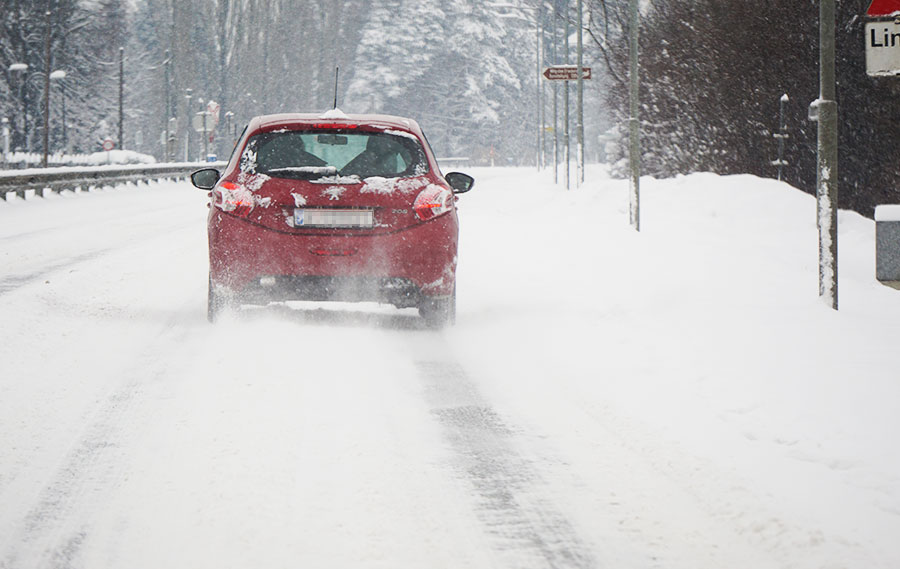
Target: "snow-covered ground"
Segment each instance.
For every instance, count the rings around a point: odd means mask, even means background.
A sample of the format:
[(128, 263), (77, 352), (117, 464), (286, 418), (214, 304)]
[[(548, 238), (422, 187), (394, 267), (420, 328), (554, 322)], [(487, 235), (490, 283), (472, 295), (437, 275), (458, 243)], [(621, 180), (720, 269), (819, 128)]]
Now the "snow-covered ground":
[(642, 183), (642, 232), (628, 226), (627, 186), (592, 168), (585, 188), (566, 192), (544, 171), (499, 168), (473, 171), (477, 187), (460, 199), (459, 324), (443, 333), (424, 330), (414, 312), (374, 306), (296, 304), (246, 310), (213, 327), (206, 323), (205, 194), (182, 182), (0, 203), (0, 568), (317, 567), (591, 567), (691, 569), (840, 568), (895, 569), (900, 562), (900, 458), (894, 445), (900, 426), (900, 293), (875, 282), (874, 223), (850, 212), (840, 213), (840, 312), (831, 311), (817, 297), (817, 239), (814, 198), (772, 180), (704, 175)]

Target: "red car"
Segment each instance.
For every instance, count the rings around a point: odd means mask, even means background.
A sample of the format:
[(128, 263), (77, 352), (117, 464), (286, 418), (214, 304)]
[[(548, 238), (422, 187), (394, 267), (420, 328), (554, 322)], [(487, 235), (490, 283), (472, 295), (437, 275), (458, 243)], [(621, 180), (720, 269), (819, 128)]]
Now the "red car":
[(459, 172), (443, 175), (419, 126), (411, 119), (378, 115), (346, 115), (335, 109), (322, 115), (285, 114), (256, 117), (247, 125), (223, 173), (215, 169), (201, 169), (190, 176), (195, 187), (210, 191), (211, 204), (208, 220), (209, 260), (208, 320), (215, 321), (223, 309), (241, 304), (291, 300), (377, 301), (403, 308), (416, 307), (429, 325), (439, 327), (454, 321), (455, 313), (458, 224), (455, 195), (471, 190), (475, 180)]

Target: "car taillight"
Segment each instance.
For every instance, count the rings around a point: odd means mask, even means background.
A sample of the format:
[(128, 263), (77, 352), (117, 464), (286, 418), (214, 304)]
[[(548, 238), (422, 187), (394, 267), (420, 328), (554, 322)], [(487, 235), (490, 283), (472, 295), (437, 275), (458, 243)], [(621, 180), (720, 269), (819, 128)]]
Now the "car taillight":
[(220, 183), (214, 191), (216, 199), (213, 203), (224, 211), (238, 216), (245, 217), (253, 210), (255, 203), (253, 193), (243, 185), (226, 181)]
[(430, 185), (420, 192), (414, 201), (413, 208), (417, 216), (420, 220), (425, 221), (432, 219), (450, 211), (452, 208), (454, 198), (452, 192), (445, 188), (435, 185)]

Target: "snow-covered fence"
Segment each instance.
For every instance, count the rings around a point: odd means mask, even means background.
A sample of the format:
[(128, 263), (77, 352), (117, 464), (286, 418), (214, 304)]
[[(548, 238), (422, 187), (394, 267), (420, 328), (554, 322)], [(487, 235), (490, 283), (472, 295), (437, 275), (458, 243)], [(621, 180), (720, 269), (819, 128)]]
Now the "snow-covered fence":
[(48, 168), (6, 171), (0, 171), (0, 197), (7, 200), (7, 194), (14, 193), (21, 197), (25, 197), (26, 193), (31, 192), (42, 197), (48, 191), (59, 192), (65, 190), (86, 189), (131, 183), (146, 182), (161, 180), (184, 179), (192, 172), (203, 167), (225, 167), (225, 162), (218, 163), (176, 163), (115, 166)]

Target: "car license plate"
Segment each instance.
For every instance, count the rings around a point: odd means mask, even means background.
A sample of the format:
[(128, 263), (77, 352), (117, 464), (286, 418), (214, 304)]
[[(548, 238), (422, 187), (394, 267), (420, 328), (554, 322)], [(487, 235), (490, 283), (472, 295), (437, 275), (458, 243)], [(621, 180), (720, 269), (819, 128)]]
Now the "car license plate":
[(294, 212), (294, 227), (303, 227), (344, 228), (370, 228), (374, 226), (374, 217), (372, 209), (336, 209), (314, 208), (296, 208)]

